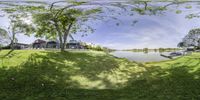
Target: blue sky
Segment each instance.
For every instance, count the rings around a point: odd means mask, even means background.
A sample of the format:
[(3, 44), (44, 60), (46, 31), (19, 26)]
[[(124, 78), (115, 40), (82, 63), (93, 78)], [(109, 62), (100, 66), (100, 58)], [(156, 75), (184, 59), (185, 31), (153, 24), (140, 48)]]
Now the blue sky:
[[(121, 16), (117, 17), (121, 20), (122, 23), (118, 26), (115, 25), (111, 19), (107, 22), (99, 22), (96, 24), (92, 24), (92, 25), (96, 30), (94, 33), (88, 34), (88, 36), (83, 37), (79, 34), (74, 35), (75, 39), (90, 43), (92, 43), (115, 49), (122, 49), (143, 48), (150, 48), (171, 47), (176, 47), (178, 42), (180, 42), (185, 35), (187, 34), (190, 29), (195, 28), (199, 28), (200, 24), (200, 19), (194, 18), (196, 19), (190, 19), (190, 20), (185, 18), (185, 15), (195, 12), (198, 8), (193, 8), (193, 9), (185, 11), (184, 10), (182, 14), (175, 14), (175, 11), (167, 11), (164, 15), (156, 16), (147, 16), (137, 15), (137, 14), (133, 16)], [(22, 34), (18, 34), (17, 37), (20, 43), (32, 43), (35, 39), (33, 36), (29, 37)], [(8, 25), (8, 21), (6, 17), (0, 17), (0, 26), (6, 26)], [(139, 21), (133, 26), (131, 26), (131, 22), (135, 20)]]
[[(97, 29), (95, 33), (83, 38), (77, 38), (83, 41), (96, 43), (97, 44), (112, 48), (119, 49), (143, 48), (150, 48), (171, 47), (177, 47), (177, 43), (179, 43), (182, 39), (189, 31), (190, 29), (195, 28), (199, 28), (200, 24), (200, 19), (195, 18), (193, 19), (186, 19), (185, 17), (187, 14), (195, 12), (195, 10), (191, 10), (191, 11), (180, 14), (177, 14), (173, 11), (169, 11), (164, 14), (166, 15), (156, 16), (142, 16), (138, 15), (129, 17), (120, 17), (123, 22), (124, 23), (119, 26), (115, 26), (114, 23), (103, 23), (99, 24)], [(138, 20), (138, 22), (133, 26), (130, 25), (130, 22), (134, 20)]]

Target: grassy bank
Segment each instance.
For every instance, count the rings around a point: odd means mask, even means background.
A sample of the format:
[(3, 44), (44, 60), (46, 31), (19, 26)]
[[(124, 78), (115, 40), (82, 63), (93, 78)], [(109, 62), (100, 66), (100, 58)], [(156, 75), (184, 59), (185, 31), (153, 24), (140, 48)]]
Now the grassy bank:
[[(188, 56), (169, 61), (153, 63), (139, 64), (134, 62), (130, 62), (125, 59), (118, 59), (108, 55), (106, 53), (93, 51), (87, 51), (65, 52), (63, 53), (59, 52), (43, 51), (23, 50), (21, 51), (13, 51), (10, 55), (3, 59), (3, 64), (0, 65), (0, 99), (3, 100), (169, 100), (167, 99), (176, 100), (196, 100), (200, 98), (200, 54), (195, 54)], [(0, 56), (5, 54), (9, 51), (1, 51)]]

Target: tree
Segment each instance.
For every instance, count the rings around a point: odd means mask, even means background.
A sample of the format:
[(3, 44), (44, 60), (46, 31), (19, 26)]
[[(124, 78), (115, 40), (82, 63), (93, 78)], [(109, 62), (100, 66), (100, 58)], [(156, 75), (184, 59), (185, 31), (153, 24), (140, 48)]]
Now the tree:
[[(69, 9), (64, 11), (60, 14), (59, 15), (55, 15), (55, 14), (58, 10), (56, 9), (55, 11), (53, 10), (48, 11), (48, 9), (45, 13), (35, 14), (33, 15), (35, 26), (36, 24), (36, 35), (39, 36), (44, 36), (48, 38), (57, 38), (58, 36), (60, 43), (61, 51), (64, 51), (66, 45), (67, 39), (70, 33), (74, 33), (78, 31), (78, 28), (80, 28), (80, 20), (78, 19), (80, 15), (83, 16), (84, 16), (84, 14), (81, 10), (77, 9)], [(87, 30), (91, 27), (86, 27), (88, 28)]]
[(10, 41), (10, 46), (13, 51), (14, 49), (14, 45), (17, 41), (16, 35), (17, 33), (21, 33), (25, 31), (24, 29), (28, 26), (23, 22), (23, 19), (22, 19), (24, 15), (23, 16), (18, 14), (14, 14), (16, 15), (11, 15), (9, 16), (10, 22), (9, 21), (10, 25), (9, 26), (4, 28), (5, 29), (1, 29), (2, 31), (3, 33), (4, 31), (4, 37), (6, 36)]
[[(36, 33), (36, 36), (40, 36), (40, 37), (44, 36), (49, 39), (50, 38), (59, 38), (60, 43), (61, 51), (64, 51), (66, 44), (68, 36), (73, 33), (77, 33), (80, 32), (84, 33), (91, 32), (91, 34), (94, 30), (92, 27), (84, 23), (88, 21), (89, 20), (102, 20), (106, 17), (109, 17), (116, 20), (116, 18), (115, 17), (105, 16), (100, 15), (102, 7), (105, 5), (101, 3), (81, 2), (71, 2), (63, 1), (59, 1), (51, 4), (49, 9), (46, 9), (48, 5), (42, 6), (33, 6), (29, 5), (25, 6), (18, 6), (15, 4), (11, 2), (7, 3), (2, 3), (9, 6), (11, 5), (15, 7), (13, 8), (9, 8), (3, 9), (9, 13), (11, 12), (13, 14), (17, 12), (18, 13), (22, 11), (30, 14), (34, 17), (33, 18), (34, 25), (30, 26), (35, 29), (32, 33)], [(66, 3), (67, 6), (61, 7), (63, 6), (56, 5), (56, 4), (61, 2)], [(111, 5), (116, 3), (109, 3), (109, 6), (117, 6), (115, 5)], [(88, 6), (92, 6), (94, 7), (88, 9), (87, 5)], [(107, 7), (104, 8), (108, 9)], [(85, 36), (85, 35), (86, 34), (82, 35)], [(24, 2), (26, 1), (21, 1)], [(117, 25), (119, 24), (118, 22)], [(16, 32), (11, 32), (14, 33)]]
[(182, 48), (186, 47), (186, 46), (185, 42), (179, 42), (177, 46), (178, 47)]
[(30, 23), (26, 23), (25, 19), (28, 17), (27, 13), (21, 12), (23, 11), (18, 10), (15, 8), (6, 8), (2, 10), (6, 13), (7, 13), (7, 14), (9, 21), (9, 26), (5, 26), (2, 28), (7, 34), (8, 40), (9, 38), (10, 43), (9, 45), (12, 50), (14, 50), (14, 46), (15, 42), (17, 42), (16, 34), (21, 33), (26, 33), (30, 32), (30, 30), (34, 28), (30, 27), (30, 25), (27, 25)]
[[(71, 34), (80, 32), (83, 33), (87, 33), (89, 32), (91, 33), (95, 30), (90, 26), (85, 23), (89, 20), (102, 20), (107, 17), (109, 17), (116, 20), (116, 18), (108, 16), (101, 15), (102, 11), (101, 4), (97, 3), (79, 2), (73, 2), (69, 3), (69, 5), (60, 8), (55, 6), (56, 3), (60, 3), (59, 2), (55, 2), (51, 4), (50, 9), (43, 9), (44, 12), (40, 13), (33, 14), (33, 21), (35, 25), (36, 33), (37, 36), (44, 36), (47, 38), (59, 38), (61, 51), (64, 51), (66, 45), (67, 39), (70, 35)], [(93, 5), (93, 8), (89, 8), (89, 9), (83, 6), (91, 6)], [(96, 6), (95, 8), (94, 6), (95, 4)], [(59, 1), (62, 2), (64, 1)]]
[(199, 40), (200, 42), (200, 28), (196, 28), (198, 29), (191, 29), (187, 35), (183, 38), (182, 43), (183, 45), (187, 47), (192, 46), (198, 47), (200, 43)]

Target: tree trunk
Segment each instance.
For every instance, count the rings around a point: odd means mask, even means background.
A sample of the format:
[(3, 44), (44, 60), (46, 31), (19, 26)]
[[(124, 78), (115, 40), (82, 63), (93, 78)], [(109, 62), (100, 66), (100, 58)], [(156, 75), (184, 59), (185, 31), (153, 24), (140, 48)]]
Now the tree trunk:
[(13, 40), (11, 40), (10, 47), (13, 51), (14, 49), (14, 44)]
[(65, 48), (64, 49), (62, 37), (62, 32), (60, 30), (60, 26), (59, 28), (58, 24), (56, 20), (53, 20), (55, 24), (54, 24), (58, 33), (60, 44), (60, 48), (61, 52), (63, 52)]
[(0, 43), (0, 52), (2, 49), (2, 45)]
[(61, 33), (59, 36), (60, 44), (60, 49), (62, 53), (64, 50), (64, 48), (62, 38)]
[(63, 49), (67, 48), (66, 47), (66, 40), (68, 40), (64, 38), (68, 38), (67, 37), (65, 33), (63, 39), (64, 40), (63, 45), (64, 48)]
[(73, 24), (74, 23), (71, 23), (67, 26), (69, 27), (65, 30), (63, 39), (64, 41), (64, 43), (63, 44), (65, 48), (67, 43), (67, 38), (69, 34), (71, 28)]
[(14, 43), (15, 39), (15, 34), (16, 33), (12, 32), (11, 45), (10, 43), (11, 49), (12, 50), (16, 49), (14, 47), (14, 45), (15, 41)]

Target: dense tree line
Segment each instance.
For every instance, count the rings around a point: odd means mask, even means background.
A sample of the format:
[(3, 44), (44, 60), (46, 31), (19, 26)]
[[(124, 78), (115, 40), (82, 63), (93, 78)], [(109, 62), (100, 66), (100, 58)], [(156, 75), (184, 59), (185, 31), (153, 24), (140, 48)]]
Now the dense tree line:
[(141, 52), (168, 52), (180, 50), (182, 49), (178, 48), (158, 48), (152, 49), (148, 48), (145, 48), (141, 49), (129, 49), (125, 51)]

